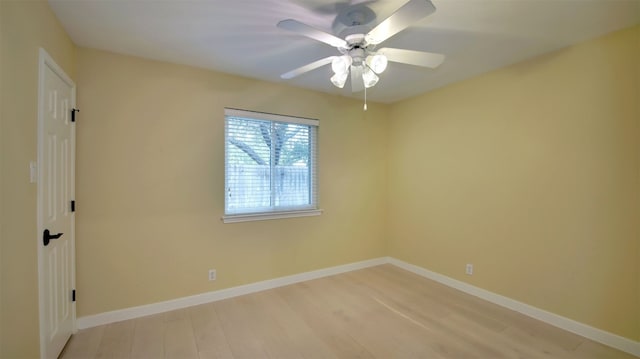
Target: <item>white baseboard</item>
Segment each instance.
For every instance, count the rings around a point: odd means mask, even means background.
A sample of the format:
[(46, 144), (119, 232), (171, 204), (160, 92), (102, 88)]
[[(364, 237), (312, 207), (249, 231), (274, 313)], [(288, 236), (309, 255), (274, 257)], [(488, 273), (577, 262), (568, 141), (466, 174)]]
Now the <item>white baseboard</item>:
[(212, 302), (310, 280), (388, 263), (427, 278), (509, 309), (513, 310), (538, 320), (606, 345), (640, 357), (640, 343), (587, 325), (486, 290), (406, 262), (390, 257), (383, 257), (374, 259), (312, 271), (268, 280), (172, 300), (107, 312), (78, 318), (76, 323), (78, 330), (116, 322)]
[(76, 324), (80, 330), (97, 326), (174, 310), (221, 300), (305, 281), (384, 264), (388, 262), (388, 258), (384, 257), (353, 263), (282, 277), (239, 286), (166, 301), (102, 313), (78, 318)]
[(469, 294), (544, 322), (557, 327), (636, 356), (640, 356), (640, 342), (635, 341), (587, 325), (573, 320), (532, 306), (469, 284), (394, 258), (388, 257), (388, 263), (427, 278)]

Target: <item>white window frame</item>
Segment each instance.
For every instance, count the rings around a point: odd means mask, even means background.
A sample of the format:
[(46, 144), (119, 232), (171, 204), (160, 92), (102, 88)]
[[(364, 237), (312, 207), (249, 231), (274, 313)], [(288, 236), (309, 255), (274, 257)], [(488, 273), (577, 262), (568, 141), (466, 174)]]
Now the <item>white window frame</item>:
[[(229, 108), (224, 108), (225, 128), (225, 138), (224, 142), (225, 150), (225, 179), (224, 183), (225, 187), (224, 192), (225, 199), (224, 208), (225, 213), (222, 218), (223, 223), (232, 223), (250, 221), (270, 220), (275, 219), (300, 217), (315, 216), (322, 214), (318, 204), (318, 178), (317, 174), (318, 170), (317, 160), (318, 152), (318, 136), (319, 120), (312, 119), (251, 111)], [(311, 174), (312, 183), (310, 187), (314, 201), (311, 206), (304, 206), (299, 209), (291, 208), (271, 210), (263, 212), (237, 213), (232, 214), (226, 213), (227, 207), (227, 144), (228, 140), (227, 123), (227, 117), (233, 117), (284, 123), (290, 123), (307, 125), (316, 127), (313, 146), (314, 155), (312, 159)]]

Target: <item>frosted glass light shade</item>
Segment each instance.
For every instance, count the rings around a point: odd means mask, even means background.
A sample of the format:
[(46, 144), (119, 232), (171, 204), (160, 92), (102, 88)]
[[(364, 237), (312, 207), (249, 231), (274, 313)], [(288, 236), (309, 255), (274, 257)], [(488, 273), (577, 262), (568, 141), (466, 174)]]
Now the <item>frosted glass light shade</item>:
[(379, 78), (370, 68), (366, 67), (362, 75), (365, 87), (368, 88), (372, 87), (378, 82)]
[(330, 79), (333, 84), (337, 87), (339, 88), (343, 88), (345, 84), (346, 80), (348, 76), (348, 72), (345, 72), (341, 73), (337, 73), (333, 75)]
[(343, 56), (337, 57), (333, 59), (332, 64), (332, 69), (335, 74), (339, 74), (348, 73), (349, 67), (351, 66), (352, 60), (350, 56), (344, 55)]
[(384, 55), (380, 54), (376, 54), (376, 55), (369, 56), (366, 58), (366, 62), (369, 67), (377, 74), (379, 74), (383, 72), (386, 68), (388, 63), (388, 59)]

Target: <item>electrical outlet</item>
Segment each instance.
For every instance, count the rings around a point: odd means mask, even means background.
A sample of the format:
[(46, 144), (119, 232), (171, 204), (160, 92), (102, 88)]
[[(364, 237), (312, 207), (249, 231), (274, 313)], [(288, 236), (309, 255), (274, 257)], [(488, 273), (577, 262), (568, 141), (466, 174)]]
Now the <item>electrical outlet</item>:
[(473, 275), (473, 264), (466, 264), (465, 273), (468, 275)]
[(208, 277), (209, 281), (215, 281), (216, 279), (216, 270), (214, 269), (210, 269), (208, 273)]

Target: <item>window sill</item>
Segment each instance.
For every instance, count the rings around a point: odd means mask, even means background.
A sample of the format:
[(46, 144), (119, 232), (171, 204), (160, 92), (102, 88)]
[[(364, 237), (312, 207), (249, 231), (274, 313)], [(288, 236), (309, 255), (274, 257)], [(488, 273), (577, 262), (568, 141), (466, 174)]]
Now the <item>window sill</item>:
[(257, 221), (278, 219), (289, 218), (315, 216), (321, 215), (323, 210), (321, 209), (317, 209), (313, 210), (302, 210), (298, 211), (276, 212), (257, 213), (247, 214), (227, 215), (222, 217), (223, 223), (232, 223), (252, 221)]

